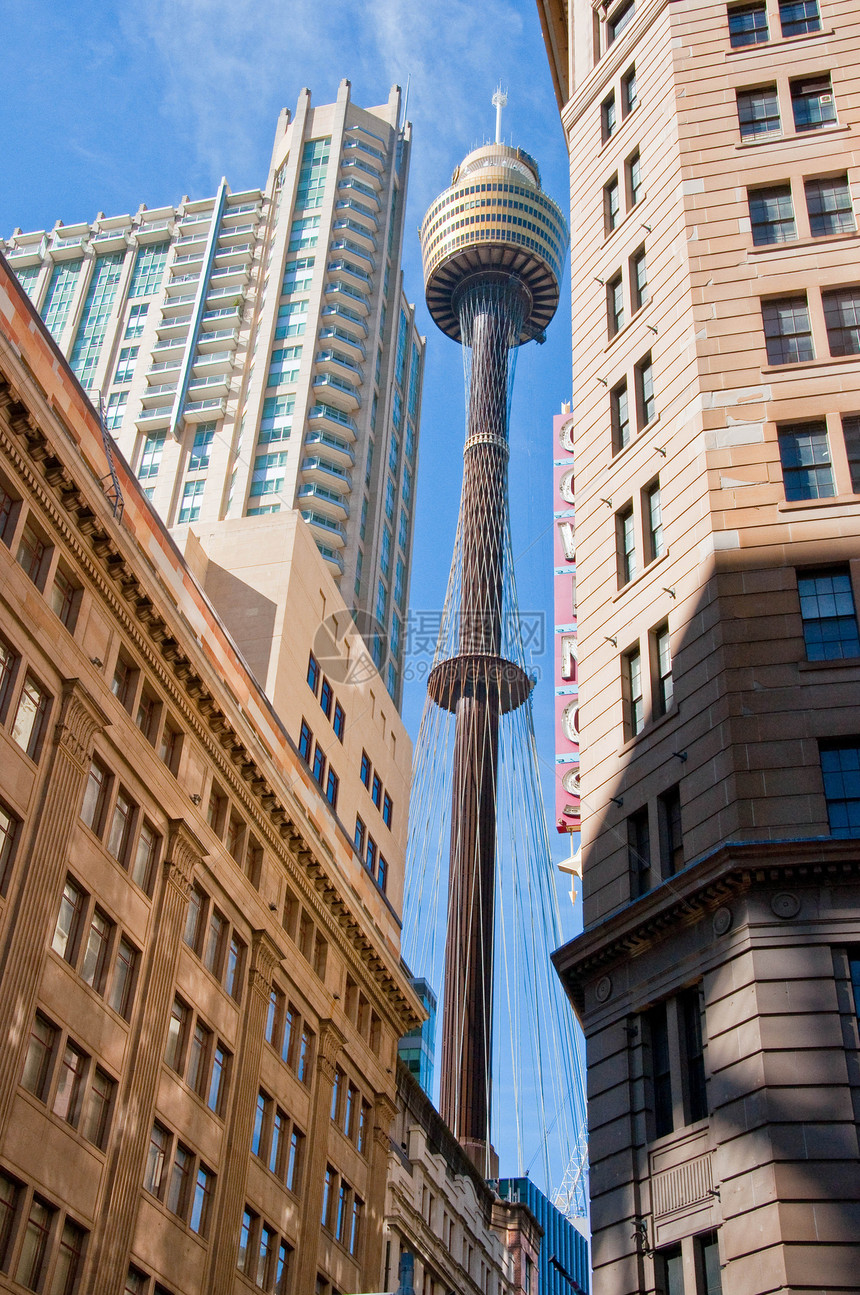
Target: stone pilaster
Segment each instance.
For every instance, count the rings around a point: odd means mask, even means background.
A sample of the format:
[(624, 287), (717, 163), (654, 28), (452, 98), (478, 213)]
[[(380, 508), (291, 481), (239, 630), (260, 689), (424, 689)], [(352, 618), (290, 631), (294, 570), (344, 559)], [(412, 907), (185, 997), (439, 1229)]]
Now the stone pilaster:
[(80, 806), (96, 732), (110, 722), (78, 679), (64, 681), (58, 719), (42, 757), (41, 783), (34, 814), (36, 824), (26, 858), (22, 860), (17, 887), (10, 899), (0, 955), (0, 1144), (4, 1136), (27, 1041), (64, 882), (69, 841)]
[(329, 1157), (331, 1101), (337, 1061), (345, 1038), (330, 1020), (320, 1022), (308, 1134), (308, 1162), (306, 1166), (305, 1186), (295, 1291), (312, 1292), (315, 1288), (325, 1172)]
[(213, 1295), (228, 1295), (233, 1289), (238, 1245), (246, 1192), (246, 1182), (259, 1081), (266, 1014), (275, 970), (282, 958), (282, 952), (264, 930), (254, 932), (248, 988), (237, 1054), (234, 1060), (232, 1096), (223, 1146), (231, 1149), (222, 1162), (215, 1210), (210, 1230), (212, 1239), (203, 1289)]
[(144, 959), (137, 991), (129, 1054), (113, 1126), (106, 1180), (92, 1246), (96, 1260), (85, 1287), (89, 1295), (122, 1290), (134, 1236), (139, 1201), (174, 988), (181, 941), (192, 877), (205, 849), (182, 820), (171, 820), (167, 854), (153, 917), (151, 938)]
[(365, 1232), (361, 1252), (363, 1289), (382, 1289), (383, 1237), (389, 1157), (391, 1144), (390, 1133), (392, 1122), (396, 1113), (396, 1107), (387, 1094), (377, 1095), (374, 1105), (372, 1139), (369, 1155), (370, 1167), (364, 1224)]

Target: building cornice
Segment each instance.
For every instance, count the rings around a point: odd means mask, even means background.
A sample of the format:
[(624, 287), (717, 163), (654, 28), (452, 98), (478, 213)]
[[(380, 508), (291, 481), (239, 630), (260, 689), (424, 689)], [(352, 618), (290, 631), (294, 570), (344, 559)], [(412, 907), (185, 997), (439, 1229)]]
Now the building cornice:
[(553, 962), (579, 1018), (583, 1017), (586, 985), (594, 976), (655, 946), (682, 927), (692, 925), (730, 899), (756, 889), (777, 889), (789, 884), (839, 884), (860, 880), (860, 839), (811, 838), (806, 840), (735, 843), (726, 844), (552, 953)]

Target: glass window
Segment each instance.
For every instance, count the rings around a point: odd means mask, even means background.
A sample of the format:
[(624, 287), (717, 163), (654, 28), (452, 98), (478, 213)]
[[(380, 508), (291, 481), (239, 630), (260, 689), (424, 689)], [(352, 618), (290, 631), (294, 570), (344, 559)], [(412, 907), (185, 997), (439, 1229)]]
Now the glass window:
[(48, 1251), (51, 1231), (56, 1212), (37, 1196), (33, 1196), (25, 1229), (23, 1242), (15, 1274), (15, 1280), (23, 1286), (32, 1291), (40, 1290), (47, 1263)]
[(139, 352), (139, 346), (121, 347), (113, 382), (117, 385), (126, 384), (132, 381), (135, 365)]
[(656, 416), (656, 405), (654, 391), (653, 364), (649, 353), (636, 367), (635, 371), (637, 390), (638, 420), (640, 429), (653, 421)]
[(241, 998), (245, 945), (241, 939), (233, 933), (228, 950), (227, 965), (224, 983), (227, 993), (238, 1002)]
[(721, 1273), (717, 1232), (711, 1232), (694, 1237), (694, 1251), (696, 1263), (697, 1295), (722, 1295)]
[(656, 685), (655, 710), (658, 715), (665, 715), (672, 706), (673, 698), (673, 689), (671, 643), (668, 624), (664, 624), (656, 629), (653, 634), (655, 653), (656, 677)]
[(764, 0), (760, 3), (732, 6), (728, 10), (728, 20), (730, 36), (730, 43), (733, 48), (765, 42), (769, 39), (766, 9)]
[(110, 784), (110, 777), (107, 768), (95, 757), (91, 762), (80, 818), (99, 836), (103, 825), (105, 807)]
[(632, 308), (635, 312), (648, 302), (650, 296), (648, 285), (646, 255), (643, 247), (630, 258), (630, 280)]
[(178, 520), (180, 524), (192, 522), (199, 519), (203, 493), (205, 488), (205, 481), (199, 478), (191, 481), (186, 481), (184, 485)]
[(148, 820), (144, 820), (141, 826), (131, 868), (131, 874), (133, 881), (147, 893), (151, 893), (160, 844), (160, 837)]
[(96, 256), (69, 363), (84, 387), (88, 389), (92, 386), (96, 365), (100, 357), (114, 298), (121, 275), (125, 257), (124, 251)]
[(52, 609), (59, 619), (69, 630), (73, 630), (77, 609), (77, 599), (78, 589), (62, 569), (58, 566), (55, 572), (50, 598)]
[(381, 780), (378, 773), (374, 773), (372, 778), (371, 797), (374, 805), (379, 808), (381, 803), (382, 785)]
[(610, 45), (620, 36), (632, 20), (635, 14), (635, 5), (634, 0), (628, 0), (628, 3), (618, 6), (609, 17), (607, 28), (607, 40)]
[(227, 925), (226, 919), (217, 909), (213, 908), (210, 917), (207, 938), (202, 960), (205, 967), (215, 975), (219, 976), (222, 962)]
[(779, 9), (782, 34), (785, 38), (817, 31), (821, 27), (818, 5), (818, 0), (779, 0)]
[(325, 753), (318, 742), (315, 748), (312, 770), (313, 776), (316, 782), (323, 787), (326, 765), (327, 763)]
[(332, 725), (335, 735), (342, 743), (345, 730), (345, 713), (343, 708), (339, 702), (335, 703)]
[(19, 542), (16, 560), (33, 583), (40, 587), (50, 551), (48, 544), (30, 524), (26, 524), (23, 528)]
[(635, 525), (633, 508), (631, 504), (617, 514), (617, 520), (619, 547), (619, 582), (622, 586), (630, 582), (638, 573), (638, 566), (635, 545)]
[(205, 1237), (207, 1232), (210, 1207), (214, 1186), (215, 1176), (208, 1168), (201, 1164), (198, 1168), (191, 1205), (189, 1224), (191, 1230)]
[(165, 1161), (169, 1147), (170, 1137), (166, 1129), (156, 1121), (153, 1126), (151, 1133), (143, 1184), (145, 1189), (160, 1198), (164, 1177), (163, 1173)]
[(320, 705), (326, 717), (329, 718), (331, 714), (333, 695), (331, 684), (326, 678), (323, 678), (320, 693)]
[(115, 956), (110, 995), (108, 1000), (110, 1007), (127, 1020), (132, 997), (137, 959), (137, 952), (128, 940), (123, 937), (119, 942)]
[[(659, 1138), (673, 1131), (674, 1123), (668, 1026), (666, 1002), (659, 1004), (647, 1013), (648, 1039), (650, 1046), (650, 1075), (652, 1091), (652, 1109), (654, 1124), (654, 1136)], [(678, 1295), (683, 1295), (683, 1285), (680, 1286)]]
[(184, 1218), (188, 1205), (188, 1195), (191, 1175), (193, 1168), (193, 1154), (180, 1143), (177, 1143), (165, 1201), (168, 1210)]
[(133, 820), (137, 808), (123, 787), (119, 788), (116, 799), (107, 841), (107, 848), (110, 854), (120, 862), (125, 862)]
[(633, 110), (638, 101), (638, 94), (635, 67), (632, 67), (622, 78), (621, 86), (622, 106), (622, 116), (626, 117), (629, 112)]
[(124, 335), (124, 340), (131, 340), (142, 336), (149, 307), (147, 303), (138, 303), (131, 306), (129, 313), (128, 320)]
[(304, 1134), (294, 1126), (291, 1135), (286, 1175), (286, 1186), (290, 1190), (298, 1194), (301, 1174)]
[(0, 894), (5, 895), (7, 889), (20, 826), (20, 820), (8, 810), (4, 804), (0, 801)]
[(153, 479), (157, 476), (167, 434), (163, 432), (157, 432), (146, 437), (143, 444), (138, 472), (139, 479), (144, 480)]
[(333, 809), (336, 809), (339, 789), (339, 779), (334, 770), (329, 766), (325, 792), (326, 798)]
[(625, 319), (623, 279), (620, 273), (606, 283), (608, 334), (611, 338), (624, 327)]
[(615, 453), (629, 443), (631, 431), (629, 408), (628, 392), (626, 380), (622, 380), (610, 393), (611, 416), (613, 439), (613, 449)]
[(191, 1039), (186, 1080), (190, 1088), (201, 1096), (205, 1096), (208, 1089), (208, 1066), (209, 1054), (212, 1042), (212, 1033), (199, 1019), (196, 1023)]
[(105, 1149), (116, 1088), (116, 1082), (97, 1065), (88, 1099), (82, 1130), (85, 1138), (99, 1148)]
[(754, 245), (764, 245), (791, 241), (797, 238), (797, 232), (792, 203), (791, 185), (785, 184), (766, 188), (748, 190), (748, 202), (753, 240)]
[(860, 740), (851, 738), (820, 742), (820, 756), (824, 788), (831, 834), (836, 837), (851, 837), (860, 833)]
[(171, 1010), (165, 1054), (165, 1060), (172, 1069), (178, 1072), (183, 1071), (185, 1044), (190, 1015), (190, 1011), (186, 1004), (177, 996), (174, 1000)]
[(840, 176), (806, 180), (804, 184), (811, 234), (816, 237), (841, 234), (847, 232), (855, 232), (856, 226), (846, 173)]
[(34, 760), (38, 758), (50, 697), (32, 676), (27, 674), (20, 698), (11, 734), (12, 738), (29, 757)]
[(53, 1104), (54, 1113), (71, 1125), (77, 1127), (80, 1116), (88, 1063), (88, 1056), (71, 1040), (67, 1040), (59, 1072), (58, 1082)]
[(383, 799), (382, 817), (385, 824), (389, 829), (392, 827), (393, 811), (393, 803), (391, 797), (388, 792), (385, 792)]
[(650, 868), (651, 870), (650, 835), (648, 809), (646, 807), (627, 818), (627, 836), (628, 864), (631, 880), (631, 892), (633, 897), (638, 897), (646, 893), (651, 887)]
[(821, 421), (785, 426), (778, 429), (778, 439), (786, 499), (793, 500), (827, 497), (833, 496), (836, 492), (831, 463), (826, 423)]
[(628, 705), (627, 737), (637, 736), (644, 726), (644, 702), (641, 653), (638, 648), (624, 654), (624, 678), (626, 697)]
[(656, 1251), (654, 1257), (655, 1287), (656, 1295), (684, 1295), (684, 1281), (682, 1253), (680, 1243), (672, 1246)]
[(659, 482), (655, 482), (644, 491), (644, 512), (647, 546), (648, 561), (652, 561), (662, 555), (665, 550), (663, 534), (662, 512)]
[(660, 829), (661, 868), (663, 877), (674, 876), (684, 865), (680, 791), (676, 786), (669, 789), (658, 798), (658, 814)]
[(110, 920), (100, 909), (96, 908), (93, 913), (86, 939), (80, 973), (82, 979), (99, 993), (103, 991), (111, 932), (113, 925)]
[(798, 572), (798, 589), (807, 659), (811, 661), (858, 657), (860, 653), (860, 642), (852, 587), (848, 567), (815, 572)]
[(213, 1112), (220, 1115), (222, 1111), (226, 1089), (227, 1073), (230, 1055), (224, 1045), (219, 1041), (214, 1048), (211, 1073), (208, 1090), (206, 1097), (207, 1104)]
[(837, 289), (823, 292), (822, 297), (830, 350), (832, 355), (839, 356), (860, 353), (860, 287)]
[(313, 735), (306, 721), (302, 720), (298, 747), (299, 753), (306, 762), (310, 763)]
[(617, 116), (615, 95), (613, 91), (603, 102), (601, 106), (601, 127), (602, 139), (604, 143), (609, 139), (614, 132), (617, 124)]
[(205, 902), (205, 896), (200, 887), (195, 884), (190, 891), (185, 926), (183, 936), (184, 942), (197, 953), (202, 933), (202, 919)]
[(778, 100), (776, 86), (770, 85), (754, 89), (737, 91), (737, 109), (741, 139), (754, 139), (781, 130)]
[(768, 363), (775, 364), (799, 363), (815, 359), (807, 301), (805, 294), (762, 302), (762, 313)]
[(240, 1272), (250, 1273), (250, 1258), (252, 1234), (257, 1217), (251, 1210), (246, 1207), (243, 1213), (240, 1234), (237, 1263)]
[(160, 287), (163, 276), (170, 247), (170, 241), (141, 246), (138, 250), (128, 294), (130, 298), (153, 296)]
[(798, 132), (819, 129), (836, 121), (835, 103), (829, 74), (814, 78), (795, 80), (790, 83), (792, 107), (795, 127)]
[(53, 1067), (54, 1055), (58, 1039), (58, 1030), (41, 1013), (36, 1012), (30, 1034), (21, 1081), (22, 1086), (42, 1101), (46, 1100)]
[(842, 420), (842, 428), (851, 476), (852, 493), (860, 493), (860, 415), (843, 415)]
[(605, 234), (609, 234), (619, 225), (621, 218), (621, 207), (619, 182), (616, 174), (604, 188)]
[(73, 962), (76, 954), (86, 900), (84, 893), (71, 878), (67, 878), (61, 900), (60, 908), (51, 947), (68, 962)]
[(210, 461), (211, 449), (215, 434), (215, 423), (210, 423), (200, 424), (195, 432), (194, 438), (189, 456), (188, 472), (201, 472), (208, 469)]

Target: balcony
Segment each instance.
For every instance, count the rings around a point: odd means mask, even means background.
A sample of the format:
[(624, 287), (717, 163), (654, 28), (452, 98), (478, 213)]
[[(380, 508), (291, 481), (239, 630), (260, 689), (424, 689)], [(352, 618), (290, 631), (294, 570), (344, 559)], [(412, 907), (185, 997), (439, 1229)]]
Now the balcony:
[(328, 283), (325, 288), (325, 296), (336, 305), (344, 304), (353, 312), (360, 311), (362, 315), (367, 315), (371, 306), (367, 296), (340, 279)]
[[(190, 381), (187, 389), (189, 398), (199, 398), (212, 396), (225, 397), (229, 392), (229, 386), (231, 374), (227, 373), (215, 373), (207, 376), (195, 377)], [(194, 368), (196, 373), (197, 366), (196, 361)]]
[[(162, 344), (166, 346), (172, 345), (177, 346), (184, 345), (185, 337), (189, 324), (189, 316), (186, 309), (186, 313), (179, 315), (172, 311), (164, 314), (164, 316), (157, 326), (156, 330), (158, 338), (162, 340)], [(163, 313), (166, 308), (162, 307)]]
[(361, 138), (352, 138), (346, 140), (344, 146), (344, 151), (357, 149), (361, 150), (363, 154), (368, 155), (374, 159), (380, 166), (384, 166), (386, 159), (385, 153), (381, 150), (371, 145)]
[(353, 256), (365, 261), (370, 268), (371, 272), (375, 270), (376, 263), (374, 257), (365, 249), (353, 240), (348, 238), (341, 238), (332, 242), (331, 247), (331, 251), (344, 251)]
[(238, 322), (241, 312), (241, 302), (237, 302), (234, 306), (204, 311), (201, 322), (202, 328), (210, 335), (215, 332), (229, 331), (235, 333), (235, 330), (224, 330), (220, 327), (225, 320), (233, 320)]
[(308, 524), (322, 532), (324, 539), (340, 548), (344, 547), (346, 540), (345, 528), (334, 520), (316, 510), (308, 509), (301, 509), (301, 516)]
[(375, 202), (377, 206), (377, 211), (379, 208), (379, 202), (376, 191), (367, 184), (360, 180), (352, 178), (344, 178), (339, 181), (338, 187), (339, 191), (346, 191), (351, 194), (359, 195), (362, 200)]
[(176, 249), (185, 248), (198, 244), (205, 244), (206, 236), (206, 228), (201, 228), (199, 232), (189, 233), (182, 233), (180, 237), (176, 239), (175, 244)]
[(195, 377), (200, 376), (208, 376), (221, 371), (231, 372), (233, 365), (233, 353), (229, 351), (219, 351), (215, 352), (198, 352), (194, 358), (192, 371)]
[[(184, 266), (194, 264), (198, 266), (202, 265), (203, 254), (202, 250), (198, 252), (188, 253), (176, 257), (173, 262), (174, 266)], [(179, 281), (175, 276), (173, 282)]]
[(316, 505), (325, 517), (330, 517), (337, 521), (344, 521), (348, 518), (350, 510), (348, 501), (341, 493), (314, 482), (308, 482), (301, 485), (297, 493), (299, 499)]
[(222, 217), (222, 230), (227, 222), (231, 221), (237, 217), (246, 215), (250, 213), (259, 214), (261, 210), (261, 199), (225, 207)]
[(318, 455), (305, 458), (302, 462), (301, 467), (302, 474), (307, 480), (334, 487), (340, 486), (345, 493), (352, 489), (352, 477), (348, 470), (328, 458)]
[(186, 423), (214, 420), (223, 415), (225, 408), (225, 401), (221, 399), (205, 399), (187, 403), (184, 407), (182, 412)]
[(110, 252), (123, 251), (132, 244), (126, 228), (103, 230), (92, 234), (92, 246), (95, 251), (101, 254)]
[[(166, 372), (180, 369), (182, 358), (182, 351), (177, 349), (174, 357), (164, 360), (158, 361), (152, 364), (148, 372), (147, 377), (151, 375), (156, 375), (160, 378)], [(156, 354), (159, 348), (153, 348), (153, 354)]]
[(362, 268), (343, 258), (339, 258), (327, 263), (327, 272), (331, 274), (338, 274), (347, 276), (346, 282), (348, 286), (364, 288), (372, 292), (372, 282), (371, 275)]
[(333, 349), (316, 352), (315, 363), (323, 367), (324, 372), (337, 373), (346, 370), (355, 377), (357, 383), (361, 384), (363, 377), (361, 370), (346, 353)]
[(230, 265), (241, 264), (247, 264), (251, 259), (253, 248), (251, 243), (245, 242), (233, 246), (217, 247), (215, 258), (215, 264), (216, 270)]
[(355, 461), (355, 455), (348, 442), (343, 438), (330, 431), (325, 431), (318, 428), (307, 431), (305, 438), (305, 446), (318, 445), (323, 445), (336, 454), (341, 455), (346, 462), (354, 467)]
[(226, 228), (222, 226), (218, 236), (218, 246), (220, 251), (225, 246), (232, 245), (234, 240), (240, 239), (244, 236), (249, 236), (253, 239), (256, 233), (257, 228), (256, 223), (250, 223), (246, 222), (230, 226)]
[(347, 331), (334, 325), (326, 325), (319, 331), (319, 339), (323, 341), (336, 339), (356, 351), (362, 359), (366, 359), (366, 348)]
[(333, 230), (348, 230), (357, 236), (363, 238), (370, 244), (375, 252), (378, 248), (377, 239), (366, 229), (356, 221), (346, 218), (334, 222), (332, 226)]
[(332, 373), (319, 373), (314, 376), (313, 383), (314, 390), (317, 395), (322, 397), (331, 392), (336, 392), (350, 410), (354, 412), (360, 405), (359, 393), (352, 384)]
[(229, 284), (236, 286), (244, 285), (248, 279), (248, 270), (244, 263), (214, 268), (210, 276), (210, 286), (217, 289)]
[(201, 332), (198, 338), (198, 351), (210, 353), (210, 348), (218, 346), (228, 348), (231, 355), (237, 345), (238, 333), (234, 327), (224, 329), (216, 329), (212, 331)]
[(177, 389), (177, 382), (173, 382), (152, 384), (144, 391), (142, 399), (144, 404), (164, 404), (164, 397), (171, 397), (175, 396)]
[(322, 543), (315, 536), (315, 539), (318, 550), (325, 560), (333, 566), (339, 575), (344, 573), (344, 562), (336, 552), (328, 545)]
[(365, 338), (368, 334), (368, 329), (364, 319), (357, 312), (340, 303), (323, 307), (320, 315), (326, 319), (339, 321), (361, 332)]
[(357, 201), (346, 198), (336, 201), (336, 210), (350, 213), (360, 222), (364, 222), (374, 230), (378, 230), (379, 223), (376, 214), (369, 208)]
[(187, 325), (188, 320), (196, 294), (192, 293), (187, 293), (174, 297), (170, 297), (161, 304), (162, 315), (166, 318), (169, 315), (177, 316), (180, 315), (185, 317), (185, 322)]
[(236, 286), (217, 287), (207, 293), (206, 302), (207, 310), (203, 317), (204, 321), (213, 317), (209, 307), (211, 302), (213, 308), (218, 310), (220, 314), (224, 314), (224, 302), (231, 302), (234, 311), (241, 308), (244, 298), (244, 286), (240, 284)]
[(161, 356), (163, 352), (172, 351), (176, 352), (175, 357), (171, 357), (171, 362), (177, 365), (180, 363), (182, 353), (181, 349), (184, 344), (183, 338), (168, 337), (165, 340), (157, 342), (153, 349), (153, 354)]
[[(176, 275), (169, 279), (166, 285), (167, 296), (172, 300), (176, 298), (177, 294), (181, 294), (185, 292), (189, 284), (198, 284), (200, 276), (199, 270), (195, 272)], [(190, 299), (194, 299), (193, 293)]]
[(135, 424), (142, 429), (152, 429), (169, 426), (172, 410), (172, 403), (164, 406), (143, 408), (135, 419)]
[(309, 423), (320, 425), (324, 429), (333, 430), (343, 435), (344, 433), (351, 434), (351, 439), (356, 440), (357, 426), (352, 418), (344, 411), (319, 401), (309, 412), (308, 417)]
[(344, 156), (342, 167), (342, 175), (351, 177), (356, 174), (366, 187), (372, 184), (374, 189), (380, 189), (382, 182), (382, 177), (376, 167), (355, 156), (348, 155)]

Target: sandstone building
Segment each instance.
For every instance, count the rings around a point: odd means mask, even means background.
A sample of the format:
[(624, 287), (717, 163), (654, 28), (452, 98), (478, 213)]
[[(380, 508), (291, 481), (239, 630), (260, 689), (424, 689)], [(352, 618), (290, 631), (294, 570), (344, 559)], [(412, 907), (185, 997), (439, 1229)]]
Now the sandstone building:
[[(290, 637), (277, 645), (279, 713), (248, 669), (204, 589), (225, 573), (191, 544), (186, 562), (122, 458), (104, 441), (97, 417), (12, 272), (0, 258), (0, 939), (0, 1287), (62, 1295), (193, 1295), (253, 1291), (322, 1295), (379, 1289), (390, 1125), (395, 1110), (397, 1041), (423, 1014), (399, 955), (410, 740), (306, 526), (293, 524), (280, 585), (270, 593)], [(343, 629), (320, 647), (321, 601)]]
[(557, 954), (557, 966), (584, 1024), (588, 1051), (594, 1286), (603, 1295), (857, 1291), (858, 1183), (860, 916), (860, 642), (856, 611), (860, 589), (860, 291), (857, 285), (860, 102), (858, 14), (848, 0), (628, 0), (592, 5), (538, 0), (571, 161), (573, 362), (579, 720), (585, 932)]
[(272, 515), (299, 508), (348, 606), (375, 618), (380, 627), (370, 646), (392, 698), (400, 700), (424, 352), (402, 284), (401, 259), (411, 138), (396, 86), (385, 105), (364, 110), (351, 100), (349, 81), (342, 81), (336, 103), (314, 108), (308, 90), (301, 91), (295, 115), (284, 109), (278, 124), (268, 177), (263, 188), (234, 193), (225, 179), (211, 197), (74, 224), (15, 234), (0, 245), (93, 402), (103, 401), (106, 422), (162, 518), (171, 528), (228, 526), (231, 538), (283, 555), (290, 542)]

